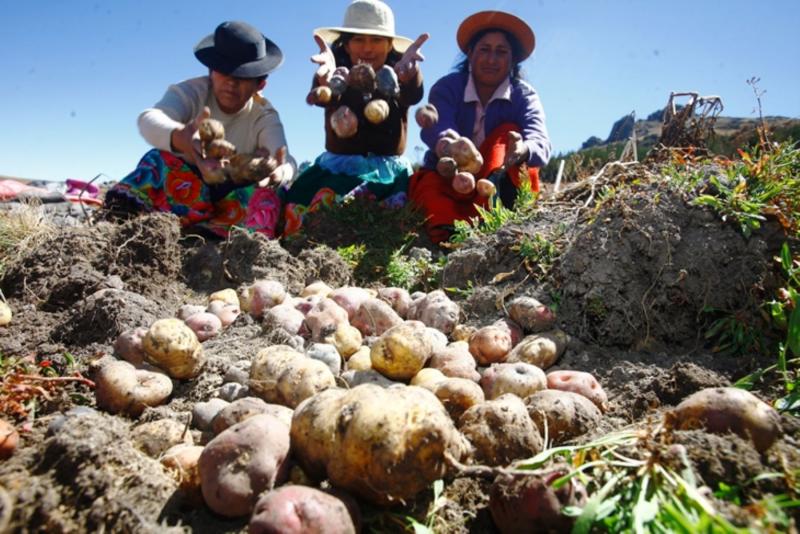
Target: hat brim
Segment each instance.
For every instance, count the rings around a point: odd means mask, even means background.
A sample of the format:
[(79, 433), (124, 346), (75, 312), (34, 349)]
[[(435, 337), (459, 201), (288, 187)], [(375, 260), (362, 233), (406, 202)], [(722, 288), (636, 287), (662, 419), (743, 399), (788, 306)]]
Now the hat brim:
[(227, 75), (242, 78), (256, 78), (267, 75), (279, 67), (284, 61), (283, 53), (277, 45), (264, 36), (265, 56), (258, 60), (241, 64), (231, 62), (231, 60), (219, 54), (214, 45), (214, 34), (210, 34), (199, 42), (194, 49), (195, 57), (204, 65), (211, 69)]
[(462, 52), (467, 53), (470, 41), (475, 34), (485, 29), (496, 29), (505, 31), (512, 35), (518, 42), (522, 50), (522, 56), (519, 60), (527, 59), (535, 49), (535, 34), (528, 24), (520, 18), (512, 14), (500, 11), (482, 11), (467, 17), (460, 25), (457, 32), (457, 43)]
[(327, 27), (315, 29), (313, 33), (319, 36), (327, 43), (332, 44), (343, 33), (371, 35), (389, 38), (393, 40), (393, 47), (398, 53), (403, 53), (410, 47), (413, 42), (411, 39), (401, 36), (394, 35), (390, 33), (371, 29), (348, 27)]

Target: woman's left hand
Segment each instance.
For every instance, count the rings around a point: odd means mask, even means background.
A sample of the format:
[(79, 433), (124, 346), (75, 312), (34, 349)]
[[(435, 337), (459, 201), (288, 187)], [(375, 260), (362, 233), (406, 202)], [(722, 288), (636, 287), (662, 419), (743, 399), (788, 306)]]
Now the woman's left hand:
[(414, 79), (417, 75), (419, 68), (418, 61), (424, 61), (424, 57), (420, 51), (421, 46), (429, 39), (429, 33), (422, 33), (409, 47), (395, 65), (394, 68), (401, 83), (406, 83)]
[(265, 187), (276, 188), (286, 184), (290, 181), (293, 175), (293, 168), (291, 164), (286, 161), (287, 148), (283, 146), (276, 151), (275, 157), (278, 163), (278, 165), (272, 173), (267, 177), (258, 182), (258, 187)]
[(518, 132), (512, 131), (508, 133), (508, 141), (506, 155), (504, 161), (504, 167), (507, 169), (518, 165), (529, 158), (529, 154), (528, 147), (524, 144), (522, 136)]

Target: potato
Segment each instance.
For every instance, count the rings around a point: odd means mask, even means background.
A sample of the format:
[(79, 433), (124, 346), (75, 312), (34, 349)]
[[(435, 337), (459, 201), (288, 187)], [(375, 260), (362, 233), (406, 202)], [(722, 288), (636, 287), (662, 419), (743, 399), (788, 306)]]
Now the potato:
[(324, 105), (328, 104), (331, 100), (333, 95), (330, 87), (326, 86), (318, 86), (313, 88), (312, 88), (306, 98), (306, 102), (310, 105)]
[(228, 428), (245, 420), (256, 415), (265, 414), (270, 414), (290, 426), (293, 413), (293, 409), (277, 404), (268, 404), (261, 399), (256, 397), (245, 397), (236, 400), (220, 410), (213, 419), (211, 423), (211, 428), (214, 434), (219, 434)]
[(289, 467), (289, 429), (282, 420), (268, 414), (261, 414), (249, 418), (225, 430), (210, 441), (203, 450), (198, 461), (203, 498), (211, 510), (226, 517), (244, 517), (251, 513), (260, 494), (285, 481), (288, 477)]
[(437, 108), (432, 104), (428, 103), (418, 108), (415, 113), (415, 119), (420, 128), (429, 128), (437, 124), (439, 117)]
[(215, 301), (220, 301), (226, 304), (236, 306), (238, 309), (239, 305), (239, 298), (235, 290), (230, 288), (229, 288), (212, 293), (208, 298), (208, 305)]
[(338, 498), (315, 488), (296, 485), (285, 485), (262, 495), (256, 504), (248, 528), (249, 534), (354, 534), (358, 531), (346, 505)]
[(409, 308), (412, 302), (409, 293), (406, 289), (396, 287), (380, 288), (377, 293), (377, 297), (389, 303), (392, 308), (401, 318), (405, 319), (407, 316)]
[(437, 369), (427, 367), (420, 370), (410, 381), (410, 385), (422, 387), (432, 392), (435, 390), (437, 385), (448, 378), (442, 372)]
[(389, 115), (389, 105), (384, 99), (374, 99), (367, 104), (364, 109), (364, 115), (369, 122), (373, 124), (379, 124), (385, 121)]
[(371, 352), (371, 348), (366, 346), (361, 346), (356, 352), (351, 355), (347, 361), (346, 369), (349, 370), (360, 371), (372, 369)]
[(544, 371), (534, 365), (518, 362), (520, 363), (499, 363), (493, 364), (485, 370), (480, 380), (480, 384), (485, 394), (487, 399), (493, 399), (508, 393), (516, 395), (522, 399), (538, 391), (546, 389), (548, 382)]
[(119, 335), (114, 344), (114, 355), (136, 366), (140, 366), (144, 363), (145, 355), (143, 344), (143, 338), (149, 329), (142, 327), (126, 330)]
[(257, 352), (251, 367), (249, 385), (251, 392), (270, 403), (275, 403), (294, 408), (303, 400), (325, 389), (335, 386), (335, 379), (328, 366), (321, 362), (310, 358), (285, 345), (274, 345)]
[(448, 473), (447, 456), (459, 460), (468, 452), (468, 444), (457, 431), (442, 405), (434, 395), (425, 389), (413, 386), (383, 388), (368, 383), (345, 391), (328, 390), (305, 401), (295, 410), (291, 431), (293, 453), (306, 472), (315, 477), (327, 476), (332, 483), (378, 505), (387, 505), (412, 498)]
[(348, 78), (348, 85), (353, 88), (363, 93), (372, 93), (376, 91), (377, 85), (376, 87), (377, 80), (375, 71), (371, 65), (367, 63), (360, 63), (353, 66), (350, 70)]
[(19, 435), (14, 426), (10, 423), (3, 419), (0, 419), (0, 460), (5, 460), (12, 456), (19, 442)]
[(514, 327), (512, 322), (505, 320), (500, 320), (491, 325), (480, 328), (469, 338), (469, 351), (480, 365), (488, 365), (494, 363), (504, 362), (512, 348), (516, 345), (515, 338), (518, 334), (518, 327)]
[(576, 393), (551, 389), (547, 389), (534, 393), (524, 399), (529, 415), (543, 435), (547, 434), (548, 443), (560, 444), (594, 429), (602, 417), (600, 410), (587, 398)]
[(304, 288), (301, 292), (300, 297), (304, 298), (314, 296), (318, 296), (322, 298), (326, 298), (334, 291), (329, 285), (322, 281), (315, 281)]
[(312, 343), (308, 348), (305, 353), (309, 358), (323, 362), (330, 370), (334, 377), (339, 375), (341, 371), (342, 358), (334, 345), (323, 343)]
[(363, 288), (350, 286), (344, 286), (334, 290), (327, 296), (344, 309), (348, 315), (348, 320), (352, 320), (363, 302), (374, 297), (369, 291)]
[(560, 330), (547, 331), (525, 337), (512, 349), (507, 358), (506, 363), (521, 362), (532, 364), (542, 369), (546, 369), (554, 365), (563, 354), (566, 349), (567, 341), (568, 337), (566, 333)]
[(393, 67), (384, 64), (376, 73), (376, 88), (378, 92), (389, 99), (393, 99), (398, 97), (400, 93), (400, 87), (397, 74)]
[(382, 300), (377, 298), (370, 298), (363, 301), (352, 319), (351, 324), (355, 327), (365, 336), (381, 335), (389, 329), (402, 323), (403, 319), (393, 310), (389, 304)]
[(236, 147), (231, 142), (224, 139), (215, 139), (206, 144), (205, 149), (205, 157), (212, 159), (227, 159), (232, 157), (236, 152)]
[(505, 465), (515, 460), (532, 456), (541, 451), (543, 447), (541, 435), (531, 419), (523, 402), (518, 396), (506, 394), (497, 398), (471, 407), (458, 420), (458, 428), (474, 447), (473, 459), (478, 463), (488, 465)]
[(476, 361), (469, 351), (469, 344), (464, 341), (458, 341), (448, 345), (445, 348), (434, 351), (428, 365), (432, 368), (440, 370), (446, 377), (456, 377), (468, 379), (477, 382), (481, 379), (476, 367)]
[(177, 310), (176, 317), (184, 321), (185, 321), (194, 314), (201, 313), (206, 311), (206, 307), (201, 305), (189, 304), (184, 304)]
[(547, 374), (547, 387), (551, 389), (555, 389), (563, 391), (571, 391), (583, 395), (591, 401), (602, 411), (607, 410), (607, 395), (602, 387), (594, 376), (585, 372), (569, 370), (552, 371)]
[(455, 159), (460, 169), (469, 173), (474, 174), (479, 173), (483, 165), (483, 157), (474, 144), (469, 138), (462, 136), (452, 143), (449, 149), (449, 155)]
[(398, 325), (388, 330), (378, 338), (377, 342), (371, 347), (370, 355), (372, 368), (384, 375), (395, 380), (409, 380), (422, 369), (432, 353), (431, 342), (424, 325), (418, 321), (409, 321)]
[(222, 322), (219, 317), (211, 313), (206, 312), (202, 312), (193, 315), (184, 321), (195, 333), (199, 341), (202, 342), (217, 336), (222, 328)]
[(371, 369), (367, 369), (365, 370), (349, 370), (344, 372), (341, 376), (342, 380), (351, 388), (364, 384), (374, 384), (383, 387), (388, 387), (396, 385), (404, 385), (400, 382), (394, 381)]
[(331, 88), (332, 96), (337, 97), (342, 95), (347, 89), (347, 81), (349, 77), (349, 69), (346, 67), (337, 67), (334, 71), (327, 85)]
[(451, 184), (453, 189), (458, 193), (464, 195), (472, 193), (475, 189), (476, 183), (474, 176), (470, 173), (465, 171), (460, 171), (453, 175)]
[(233, 323), (238, 317), (241, 312), (238, 303), (234, 304), (230, 304), (220, 300), (215, 300), (210, 302), (207, 308), (207, 312), (215, 315), (221, 320), (222, 327), (226, 327)]
[(551, 309), (532, 297), (523, 296), (516, 298), (509, 303), (508, 310), (509, 317), (522, 327), (525, 332), (534, 333), (541, 332), (553, 328), (556, 321), (556, 315)]
[(343, 105), (334, 111), (330, 118), (330, 122), (331, 128), (337, 137), (344, 139), (354, 136), (358, 130), (358, 119), (351, 109), (348, 107)]
[(341, 323), (336, 328), (335, 332), (325, 338), (323, 342), (333, 345), (341, 356), (346, 360), (348, 359), (360, 349), (362, 345), (363, 339), (361, 332), (355, 327), (348, 324)]
[(487, 179), (478, 179), (475, 184), (475, 188), (477, 193), (479, 197), (490, 197), (496, 193), (496, 188), (495, 184), (491, 181)]
[(230, 401), (216, 397), (202, 402), (197, 402), (192, 406), (191, 415), (191, 422), (194, 427), (202, 431), (206, 431), (211, 429), (212, 421), (221, 410), (230, 405)]
[(462, 414), (468, 409), (473, 406), (481, 403), (485, 401), (484, 393), (480, 386), (473, 381), (463, 378), (446, 378), (435, 385), (433, 392), (442, 403), (454, 421), (457, 421)]
[(204, 447), (197, 445), (178, 444), (167, 450), (160, 459), (161, 464), (170, 474), (178, 484), (178, 487), (192, 504), (202, 504), (201, 483), (198, 462)]
[(218, 120), (210, 118), (207, 118), (202, 121), (198, 127), (198, 133), (202, 142), (207, 143), (212, 141), (215, 139), (222, 139), (225, 135), (224, 125)]
[[(458, 171), (458, 167), (456, 162), (453, 158), (449, 157), (443, 157), (438, 160), (436, 167), (436, 173), (445, 178), (454, 178)], [(460, 188), (456, 190), (460, 192), (459, 189), (466, 189), (466, 186), (458, 186)], [(454, 183), (454, 189), (456, 186)]]
[(454, 141), (453, 137), (442, 136), (437, 142), (435, 146), (434, 150), (438, 158), (443, 158), (450, 157), (450, 149)]
[(337, 304), (332, 299), (324, 298), (308, 311), (305, 318), (305, 324), (311, 335), (311, 339), (317, 341), (321, 341), (330, 334), (335, 332), (340, 324), (349, 324), (347, 312)]
[(263, 317), (264, 313), (275, 306), (283, 303), (287, 295), (285, 288), (281, 283), (273, 280), (259, 280), (254, 283), (247, 289), (245, 299), (248, 304), (248, 310), (250, 314), (257, 318)]
[(131, 434), (134, 445), (140, 450), (149, 456), (155, 458), (160, 456), (173, 446), (181, 444), (186, 445), (193, 445), (192, 435), (186, 424), (170, 419), (161, 419), (143, 423), (133, 428)]
[(95, 395), (98, 408), (113, 414), (122, 413), (136, 417), (148, 406), (156, 406), (161, 404), (171, 395), (173, 386), (169, 377), (161, 373), (138, 369), (128, 362), (112, 360), (101, 366), (95, 375)]
[(305, 320), (305, 315), (290, 304), (280, 304), (269, 309), (264, 313), (263, 318), (264, 325), (271, 329), (280, 327), (291, 335), (296, 335), (300, 332)]
[(444, 350), (448, 344), (448, 340), (447, 336), (437, 329), (432, 327), (426, 327), (426, 332), (429, 339), (431, 343), (432, 352)]
[(460, 309), (458, 305), (446, 296), (443, 290), (435, 290), (425, 295), (423, 298), (413, 301), (409, 309), (408, 315), (408, 319), (421, 321), (427, 326), (435, 328), (446, 335), (450, 334), (458, 323), (460, 316)]
[(455, 342), (459, 341), (463, 341), (468, 342), (470, 337), (477, 331), (477, 327), (460, 324), (456, 325), (450, 335), (451, 339)]
[(205, 362), (205, 358), (199, 341), (195, 333), (182, 320), (175, 318), (159, 319), (152, 324), (143, 339), (143, 346), (145, 353), (145, 359), (150, 363), (166, 371), (170, 377), (180, 379), (194, 378), (199, 375)]
[(779, 415), (776, 410), (747, 391), (732, 387), (720, 387), (700, 390), (687, 397), (673, 409), (666, 413), (665, 422), (668, 427), (683, 430), (701, 428), (710, 433), (720, 434), (732, 432), (746, 439), (750, 439), (760, 453), (766, 452), (782, 434)]

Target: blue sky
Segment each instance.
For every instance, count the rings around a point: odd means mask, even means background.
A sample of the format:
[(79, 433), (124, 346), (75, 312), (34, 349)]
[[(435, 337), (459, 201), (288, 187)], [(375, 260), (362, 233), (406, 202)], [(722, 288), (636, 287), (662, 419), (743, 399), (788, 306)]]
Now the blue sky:
[[(313, 159), (324, 147), (322, 110), (307, 106), (304, 101), (314, 68), (308, 57), (316, 51), (311, 32), (315, 27), (340, 25), (349, 0), (309, 1), (235, 0), (211, 2), (206, 0), (26, 1), (0, 0), (0, 74), (0, 114), (6, 127), (0, 128), (0, 175), (39, 179), (92, 178), (100, 172), (117, 181), (131, 170), (148, 147), (138, 134), (135, 120), (140, 111), (156, 102), (170, 83), (204, 74), (204, 67), (193, 57), (192, 46), (223, 20), (247, 20), (282, 47), (287, 61), (271, 76), (265, 93), (281, 114), (292, 154), (300, 161)], [(800, 117), (800, 42), (797, 38), (800, 4), (797, 0), (729, 1), (559, 0), (488, 1), (400, 0), (392, 2), (399, 34), (414, 38), (425, 30), (432, 35), (422, 50), (427, 59), (422, 65), (427, 87), (451, 69), (457, 58), (455, 32), (463, 17), (485, 8), (510, 11), (526, 19), (537, 34), (537, 51), (523, 66), (543, 101), (555, 153), (575, 149), (592, 134), (605, 139), (614, 120), (634, 110), (640, 118), (663, 106), (672, 90), (721, 95), (725, 104), (724, 115), (754, 117), (756, 101), (746, 79), (759, 76), (765, 114)], [(412, 125), (406, 154), (413, 160), (419, 156), (419, 129)]]

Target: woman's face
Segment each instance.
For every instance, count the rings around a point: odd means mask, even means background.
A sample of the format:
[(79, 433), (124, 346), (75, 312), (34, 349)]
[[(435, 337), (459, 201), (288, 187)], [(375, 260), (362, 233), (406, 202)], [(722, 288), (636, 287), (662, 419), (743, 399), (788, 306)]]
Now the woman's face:
[(512, 48), (505, 34), (501, 32), (490, 32), (481, 37), (469, 53), (468, 58), (473, 78), (478, 85), (496, 87), (509, 77), (513, 63)]
[(264, 88), (266, 81), (259, 81), (247, 78), (239, 78), (231, 76), (212, 70), (210, 74), (213, 92), (220, 109), (225, 113), (230, 114), (236, 113), (240, 111), (254, 94)]
[(376, 71), (384, 65), (389, 54), (392, 48), (392, 40), (386, 37), (358, 34), (354, 34), (344, 46), (345, 50), (350, 58), (352, 65), (360, 63), (369, 63)]

